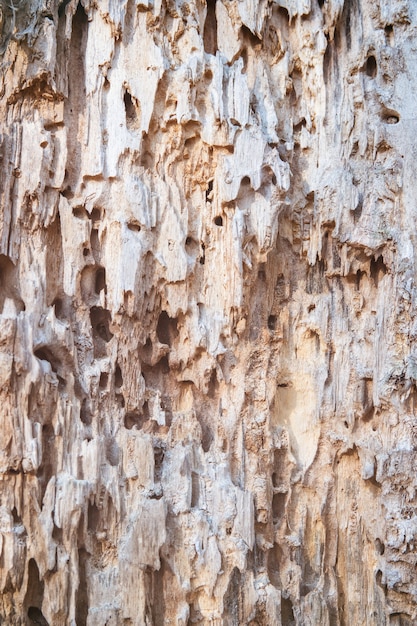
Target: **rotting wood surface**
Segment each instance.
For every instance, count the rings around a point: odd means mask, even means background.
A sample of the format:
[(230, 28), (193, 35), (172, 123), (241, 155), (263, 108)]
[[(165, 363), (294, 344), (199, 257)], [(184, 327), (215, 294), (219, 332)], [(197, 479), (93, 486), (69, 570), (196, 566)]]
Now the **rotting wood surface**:
[(96, 0), (0, 0), (0, 622), (7, 625), (178, 626), (411, 626), (417, 622), (416, 594), (417, 382), (416, 250), (417, 4), (411, 0)]

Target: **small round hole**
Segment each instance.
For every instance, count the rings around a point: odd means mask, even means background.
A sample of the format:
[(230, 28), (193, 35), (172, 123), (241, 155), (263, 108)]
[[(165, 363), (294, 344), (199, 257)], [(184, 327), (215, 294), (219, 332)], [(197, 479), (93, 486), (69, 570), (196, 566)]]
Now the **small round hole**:
[(103, 268), (99, 268), (96, 273), (95, 280), (95, 292), (98, 296), (103, 289), (104, 289), (106, 293), (105, 269)]
[(270, 315), (268, 318), (268, 322), (267, 322), (269, 331), (270, 330), (273, 331), (276, 329), (277, 317), (276, 315)]
[(114, 382), (115, 380), (115, 387), (118, 388), (122, 387), (123, 383), (123, 379), (121, 369), (119, 365), (120, 364), (116, 364)]
[(124, 408), (125, 406), (125, 401), (124, 397), (121, 393), (117, 393), (119, 394), (116, 394), (116, 400), (118, 404), (121, 408)]
[(79, 219), (83, 219), (87, 218), (87, 213), (84, 207), (82, 206), (78, 206), (74, 207), (72, 212), (73, 212), (74, 217), (78, 218)]
[(376, 538), (375, 541), (375, 547), (378, 554), (383, 555), (385, 551), (385, 546), (383, 542), (378, 538)]
[(96, 208), (94, 208), (91, 213), (90, 218), (93, 221), (97, 221), (101, 219), (101, 213), (100, 209)]
[(214, 183), (213, 180), (209, 180), (207, 184), (206, 195), (206, 200), (207, 202), (211, 202), (213, 198), (213, 187)]
[(202, 253), (199, 260), (199, 261), (201, 265), (204, 265), (205, 263), (205, 245), (202, 241), (201, 246)]
[(385, 122), (388, 124), (397, 124), (399, 121), (399, 117), (395, 115), (390, 115), (385, 118)]
[(382, 111), (381, 116), (382, 120), (387, 124), (391, 124), (390, 125), (399, 123), (400, 119), (400, 116), (398, 112), (394, 110), (386, 109)]
[(90, 425), (92, 421), (92, 414), (87, 405), (87, 400), (84, 398), (81, 405), (80, 410), (80, 420), (86, 425)]
[(377, 64), (376, 59), (374, 55), (370, 55), (367, 59), (366, 64), (366, 73), (368, 77), (374, 78), (377, 74)]
[(103, 389), (107, 387), (108, 381), (108, 373), (104, 372), (103, 371), (100, 375), (99, 383), (99, 387)]
[(55, 312), (55, 316), (59, 319), (60, 319), (63, 313), (63, 303), (61, 299), (59, 298), (57, 298), (53, 301), (52, 306), (54, 306)]
[(386, 41), (389, 44), (387, 45), (392, 45), (393, 43), (394, 30), (392, 25), (388, 24), (389, 25), (386, 25), (384, 29)]
[(128, 229), (134, 232), (139, 232), (141, 231), (141, 227), (139, 223), (133, 221), (128, 223)]
[(223, 226), (223, 220), (222, 216), (216, 216), (214, 219), (214, 224), (218, 226)]

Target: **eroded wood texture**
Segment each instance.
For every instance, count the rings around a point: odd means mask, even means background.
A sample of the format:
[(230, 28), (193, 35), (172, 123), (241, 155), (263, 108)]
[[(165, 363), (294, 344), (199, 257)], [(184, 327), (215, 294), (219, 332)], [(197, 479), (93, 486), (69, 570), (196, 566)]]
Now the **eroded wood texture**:
[(415, 414), (417, 373), (415, 260), (416, 200), (417, 3), (410, 0), (111, 0), (0, 0), (0, 415), (0, 621), (5, 624), (89, 625), (332, 626), (362, 625), (409, 626), (416, 623), (417, 435)]

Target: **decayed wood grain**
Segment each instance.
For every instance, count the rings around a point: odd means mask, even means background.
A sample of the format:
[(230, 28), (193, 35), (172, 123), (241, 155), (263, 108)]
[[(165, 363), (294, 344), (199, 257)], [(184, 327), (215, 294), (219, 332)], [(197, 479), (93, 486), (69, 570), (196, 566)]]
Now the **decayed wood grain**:
[(0, 621), (6, 624), (280, 626), (346, 625), (411, 626), (416, 620), (416, 444), (415, 411), (417, 374), (415, 260), (416, 46), (417, 5), (411, 0), (183, 0), (25, 0), (0, 0)]

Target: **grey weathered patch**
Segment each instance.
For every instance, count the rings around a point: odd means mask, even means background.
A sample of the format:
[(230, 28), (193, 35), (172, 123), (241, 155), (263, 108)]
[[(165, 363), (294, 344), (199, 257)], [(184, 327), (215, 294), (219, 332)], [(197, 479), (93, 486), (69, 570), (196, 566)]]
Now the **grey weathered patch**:
[(42, 0), (0, 0), (0, 54), (4, 54), (11, 39), (21, 40), (25, 37), (34, 35), (36, 30), (36, 25), (38, 16), (42, 8)]

